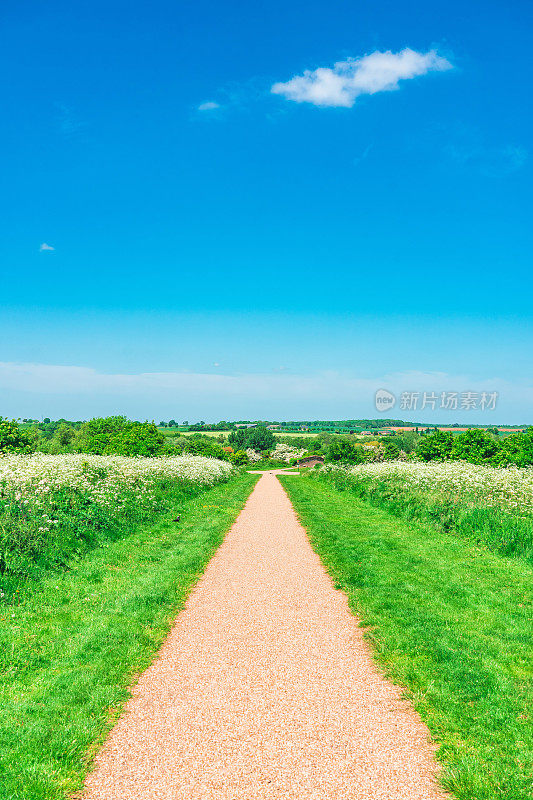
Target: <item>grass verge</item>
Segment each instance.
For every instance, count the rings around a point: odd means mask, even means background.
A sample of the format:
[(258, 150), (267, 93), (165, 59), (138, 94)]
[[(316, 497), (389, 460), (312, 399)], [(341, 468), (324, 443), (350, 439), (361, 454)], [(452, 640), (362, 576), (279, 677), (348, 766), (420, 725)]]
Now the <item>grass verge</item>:
[(531, 623), (533, 571), (525, 561), (506, 558), (424, 524), (402, 520), (310, 476), (280, 477), (315, 548), (335, 582), (347, 594), (351, 609), (360, 617), (379, 663), (396, 683), (403, 686), (439, 745), (438, 757), (443, 766), (442, 785), (460, 800), (530, 800), (533, 774), (532, 679), (533, 630)]
[(177, 525), (164, 518), (153, 525), (142, 527), (127, 537), (96, 548), (64, 574), (56, 574), (41, 582), (38, 590), (17, 603), (2, 606), (0, 616), (0, 783), (2, 800), (56, 800), (67, 798), (82, 787), (91, 759), (121, 711), (133, 679), (150, 664), (169, 631), (171, 623), (246, 500), (259, 476), (243, 474), (180, 505), (181, 522)]
[(442, 492), (436, 487), (429, 491), (412, 487), (400, 478), (389, 476), (384, 478), (356, 477), (347, 472), (337, 471), (318, 475), (319, 479), (331, 483), (339, 490), (344, 490), (408, 521), (416, 520), (484, 545), (502, 555), (526, 559), (533, 565), (533, 519), (530, 514), (522, 516), (503, 508), (483, 506), (476, 498), (469, 501), (456, 495)]

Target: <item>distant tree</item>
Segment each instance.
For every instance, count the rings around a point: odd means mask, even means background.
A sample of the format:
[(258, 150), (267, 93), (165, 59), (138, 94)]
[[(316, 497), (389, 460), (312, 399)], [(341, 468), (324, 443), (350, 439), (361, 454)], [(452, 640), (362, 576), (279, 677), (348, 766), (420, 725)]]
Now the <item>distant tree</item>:
[(128, 424), (121, 433), (118, 443), (117, 452), (122, 455), (135, 456), (133, 455), (148, 456), (153, 456), (162, 452), (164, 444), (164, 437), (157, 429), (154, 423), (142, 422), (135, 422)]
[(513, 462), (522, 467), (533, 465), (533, 427), (530, 427), (523, 433), (514, 434), (503, 441), (506, 443), (510, 440), (516, 439), (515, 456), (514, 454)]
[(10, 420), (0, 417), (0, 453), (27, 453), (32, 452), (33, 448), (31, 438), (28, 433), (19, 427), (18, 423), (14, 420)]
[(73, 441), (76, 437), (76, 432), (74, 428), (66, 423), (62, 423), (57, 429), (54, 435), (54, 437), (57, 441), (60, 448), (68, 448), (72, 445)]
[(177, 425), (176, 421), (172, 419), (168, 422), (168, 426), (171, 427), (176, 427)]
[(398, 444), (400, 449), (409, 454), (415, 451), (419, 441), (419, 436), (413, 431), (406, 431), (406, 432), (398, 434), (394, 437), (394, 442)]
[(501, 450), (501, 445), (497, 440), (483, 429), (471, 429), (455, 437), (453, 442), (450, 457), (455, 460), (464, 460), (473, 464), (494, 463), (500, 463), (501, 459), (498, 457)]
[(165, 438), (153, 423), (130, 422), (125, 417), (117, 416), (104, 418), (94, 418), (83, 425), (79, 437), (78, 448), (83, 452), (98, 454), (111, 454), (152, 456), (162, 452)]
[(391, 437), (391, 439), (386, 440), (383, 446), (383, 453), (385, 460), (395, 460), (399, 458), (401, 448), (399, 443)]
[(184, 452), (190, 453), (196, 455), (202, 455), (214, 458), (226, 459), (227, 455), (224, 450), (222, 444), (218, 442), (212, 437), (196, 433), (186, 438), (186, 443), (183, 448)]
[(435, 433), (422, 436), (419, 440), (416, 449), (416, 454), (425, 461), (436, 460), (442, 461), (451, 458), (451, 454), (453, 443), (453, 433), (445, 431), (436, 431)]
[(47, 417), (43, 419), (43, 421), (45, 424), (49, 424), (51, 422), (50, 418)]
[(350, 440), (342, 437), (335, 437), (330, 441), (326, 457), (327, 461), (335, 462), (350, 463), (352, 464), (364, 462), (364, 452), (361, 446)]
[(523, 433), (516, 433), (501, 439), (501, 449), (503, 456), (502, 461), (509, 464), (526, 465), (524, 464), (518, 463), (522, 461), (523, 446)]
[(276, 439), (272, 432), (268, 430), (266, 426), (257, 426), (253, 428), (239, 428), (234, 430), (229, 434), (228, 443), (236, 450), (242, 449), (244, 451), (249, 448), (259, 451), (264, 451), (272, 449), (275, 445)]

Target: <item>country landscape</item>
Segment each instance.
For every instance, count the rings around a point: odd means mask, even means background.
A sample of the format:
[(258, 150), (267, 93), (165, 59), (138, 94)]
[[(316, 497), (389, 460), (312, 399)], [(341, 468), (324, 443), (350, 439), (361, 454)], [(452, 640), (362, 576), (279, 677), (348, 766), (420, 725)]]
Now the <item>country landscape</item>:
[(533, 29), (532, 0), (373, 0), (157, 0), (24, 0), (0, 3), (0, 155), (0, 800), (533, 800), (533, 108), (531, 104)]
[[(142, 771), (134, 788), (117, 775), (117, 765), (93, 762), (102, 744), (120, 718), (134, 683), (155, 657), (204, 568), (247, 502), (247, 509), (266, 478), (277, 484), (251, 517), (250, 525), (268, 525), (257, 518), (269, 501), (269, 519), (288, 498), (335, 587), (343, 591), (365, 637), (372, 666), (399, 686), (425, 726), (436, 750), (438, 784), (456, 798), (528, 798), (531, 788), (531, 624), (533, 573), (533, 426), (516, 431), (475, 428), (455, 433), (421, 425), (383, 425), (377, 420), (330, 424), (327, 431), (318, 423), (299, 424), (302, 435), (285, 436), (282, 423), (251, 422), (189, 425), (187, 430), (112, 417), (81, 422), (0, 420), (0, 478), (2, 690), (0, 757), (5, 798), (71, 798), (90, 774), (88, 797), (160, 796)], [(411, 796), (430, 797), (432, 777), (416, 769), (398, 782)], [(280, 773), (276, 786), (288, 796), (298, 796)], [(342, 432), (351, 425), (376, 432), (374, 437)], [(378, 770), (372, 779), (374, 786), (388, 785), (391, 777)], [(347, 797), (345, 777), (329, 789)], [(128, 753), (137, 770), (144, 750)], [(99, 775), (110, 769), (113, 792)], [(276, 603), (275, 594), (266, 599), (270, 616)], [(232, 777), (221, 783), (230, 797)], [(198, 783), (210, 792), (204, 772)], [(258, 779), (248, 775), (248, 792)], [(231, 659), (225, 669), (238, 668)]]

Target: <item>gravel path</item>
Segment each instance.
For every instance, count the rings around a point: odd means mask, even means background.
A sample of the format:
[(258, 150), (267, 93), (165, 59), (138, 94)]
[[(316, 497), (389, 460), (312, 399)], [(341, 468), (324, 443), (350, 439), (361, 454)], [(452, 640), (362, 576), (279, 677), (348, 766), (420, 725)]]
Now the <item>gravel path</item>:
[(288, 498), (274, 475), (265, 473), (186, 604), (156, 661), (142, 676), (124, 713), (97, 759), (96, 769), (88, 778), (85, 800), (312, 800), (440, 800), (445, 796), (434, 785), (435, 763), (426, 728), (395, 687), (381, 677), (372, 662), (368, 648), (341, 592), (336, 591), (300, 526)]

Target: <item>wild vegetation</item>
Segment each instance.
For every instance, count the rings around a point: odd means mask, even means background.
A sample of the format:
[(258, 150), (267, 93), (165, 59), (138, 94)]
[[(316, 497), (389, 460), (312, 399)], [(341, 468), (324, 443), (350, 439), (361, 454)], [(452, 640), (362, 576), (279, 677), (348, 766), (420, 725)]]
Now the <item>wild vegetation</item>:
[(523, 556), (533, 561), (533, 468), (497, 468), (470, 464), (466, 462), (386, 462), (349, 466), (326, 465), (318, 474), (319, 478), (406, 519), (415, 519), (430, 522), (440, 530), (453, 532), (508, 556)]
[(336, 422), (324, 430), (325, 423), (311, 423), (303, 430), (284, 428), (270, 430), (266, 423), (204, 423), (177, 425), (173, 419), (167, 423), (132, 422), (123, 417), (96, 418), (87, 422), (47, 421), (40, 423), (27, 421), (21, 426), (14, 421), (0, 420), (0, 452), (45, 452), (49, 453), (86, 452), (97, 454), (108, 454), (156, 456), (188, 453), (226, 460), (238, 466), (260, 463), (266, 467), (282, 465), (273, 452), (279, 443), (294, 447), (293, 459), (312, 454), (322, 455), (326, 461), (350, 464), (396, 460), (459, 460), (496, 466), (524, 466), (533, 463), (533, 427), (522, 431), (500, 433), (497, 428), (486, 429), (474, 427), (461, 433), (427, 428), (403, 431), (383, 430), (383, 424), (401, 423), (401, 420), (350, 420), (345, 423), (365, 422), (367, 429), (365, 436), (356, 425), (352, 430)]
[(36, 578), (51, 568), (61, 567), (90, 548), (125, 535), (136, 525), (176, 506), (184, 499), (198, 494), (206, 488), (229, 478), (233, 470), (232, 465), (213, 459), (191, 456), (168, 458), (136, 458), (80, 454), (44, 455), (11, 454), (0, 457), (0, 570), (5, 592), (26, 579)]
[[(437, 742), (443, 785), (458, 800), (530, 800), (531, 782), (533, 773), (532, 678), (533, 629), (531, 625), (533, 570), (523, 557), (508, 558), (428, 522), (406, 521), (368, 503), (348, 491), (339, 491), (332, 481), (319, 480), (315, 472), (295, 479), (285, 475), (281, 479), (312, 542), (338, 587), (347, 594), (351, 609), (359, 616), (376, 658), (396, 683), (403, 686)], [(458, 490), (468, 469), (481, 482), (475, 490), (476, 503), (487, 480), (475, 466), (443, 477), (447, 487), (453, 479)], [(430, 473), (422, 491), (431, 491), (432, 465), (419, 465)], [(361, 471), (388, 467), (380, 464), (354, 468)], [(508, 502), (507, 491), (502, 483), (499, 490)], [(469, 489), (465, 489), (461, 500), (465, 504)]]
[(235, 428), (230, 432), (229, 439), (222, 433), (217, 435), (216, 430), (202, 433), (191, 428), (186, 434), (178, 429), (164, 429), (164, 433), (151, 422), (132, 422), (123, 417), (116, 417), (97, 418), (84, 422), (69, 423), (65, 420), (20, 425), (14, 420), (0, 420), (0, 453), (22, 453), (37, 452), (50, 454), (83, 453), (98, 455), (142, 456), (149, 457), (187, 455), (203, 456), (228, 462), (237, 467), (261, 462), (262, 466), (284, 466), (277, 457), (271, 458), (271, 453), (275, 448), (278, 441), (266, 427), (259, 425), (252, 428)]

